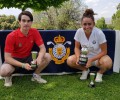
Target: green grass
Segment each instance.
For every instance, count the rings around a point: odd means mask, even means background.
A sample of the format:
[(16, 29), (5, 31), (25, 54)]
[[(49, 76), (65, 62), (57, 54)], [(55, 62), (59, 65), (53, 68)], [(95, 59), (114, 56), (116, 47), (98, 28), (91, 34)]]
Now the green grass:
[(41, 76), (44, 78), (49, 82), (46, 84), (39, 84), (35, 82), (31, 82), (31, 76), (14, 76), (13, 79), (13, 83), (12, 87), (7, 88), (3, 86), (4, 82), (4, 80), (0, 80), (0, 100), (120, 100), (120, 74), (114, 73), (110, 75), (104, 75), (103, 77), (103, 81), (102, 83), (98, 83), (94, 84), (97, 86), (94, 88), (92, 88), (88, 87), (89, 82), (90, 80), (81, 81), (79, 80), (80, 74), (74, 74), (58, 76), (50, 75), (52, 76)]

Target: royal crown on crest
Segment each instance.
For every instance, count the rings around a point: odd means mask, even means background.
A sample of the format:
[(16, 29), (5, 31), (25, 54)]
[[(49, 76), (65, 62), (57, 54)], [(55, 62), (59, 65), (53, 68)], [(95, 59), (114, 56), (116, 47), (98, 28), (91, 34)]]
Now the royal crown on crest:
[(56, 44), (58, 43), (62, 43), (66, 40), (65, 39), (64, 37), (59, 35), (59, 36), (54, 37), (54, 41)]

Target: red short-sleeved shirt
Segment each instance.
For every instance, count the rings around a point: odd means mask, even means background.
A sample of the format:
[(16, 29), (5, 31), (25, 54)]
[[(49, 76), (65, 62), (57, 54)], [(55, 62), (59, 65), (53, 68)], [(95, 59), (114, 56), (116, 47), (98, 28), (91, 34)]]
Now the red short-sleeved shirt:
[(5, 50), (3, 51), (10, 53), (11, 53), (12, 57), (23, 58), (29, 56), (31, 52), (31, 50), (35, 42), (37, 45), (38, 46), (39, 46), (43, 44), (43, 41), (39, 32), (39, 31), (33, 28), (32, 27), (29, 31), (27, 36), (24, 35), (20, 30), (21, 29), (18, 29), (8, 34), (6, 39), (5, 46)]

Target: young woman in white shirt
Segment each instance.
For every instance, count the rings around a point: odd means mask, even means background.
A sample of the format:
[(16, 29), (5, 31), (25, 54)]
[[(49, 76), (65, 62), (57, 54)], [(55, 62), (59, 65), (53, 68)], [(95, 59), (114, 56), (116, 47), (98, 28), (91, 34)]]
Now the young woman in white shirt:
[[(88, 79), (87, 78), (87, 77), (90, 71), (89, 69), (91, 66), (95, 66), (99, 68), (99, 72), (98, 70), (95, 80), (97, 82), (102, 82), (102, 79), (103, 73), (110, 69), (112, 66), (112, 62), (111, 58), (107, 55), (107, 42), (104, 34), (101, 30), (96, 27), (95, 26), (94, 16), (92, 15), (94, 15), (94, 11), (91, 9), (87, 9), (83, 15), (81, 23), (82, 27), (83, 28), (79, 28), (76, 32), (74, 39), (75, 39), (75, 46), (74, 50), (75, 54), (68, 57), (67, 62), (67, 63), (70, 67), (75, 68), (81, 70), (82, 70), (82, 74), (80, 78), (82, 80)], [(88, 49), (88, 55), (87, 53), (88, 60), (85, 66), (80, 66), (82, 65), (78, 64), (80, 55), (81, 54), (81, 50), (83, 47), (87, 47)]]

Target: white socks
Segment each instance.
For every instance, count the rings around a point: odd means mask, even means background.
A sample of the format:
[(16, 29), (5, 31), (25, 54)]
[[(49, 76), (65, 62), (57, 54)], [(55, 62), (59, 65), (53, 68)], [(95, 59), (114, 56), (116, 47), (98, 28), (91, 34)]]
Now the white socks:
[(102, 78), (103, 74), (99, 73), (97, 73), (96, 77), (95, 82), (102, 82)]

